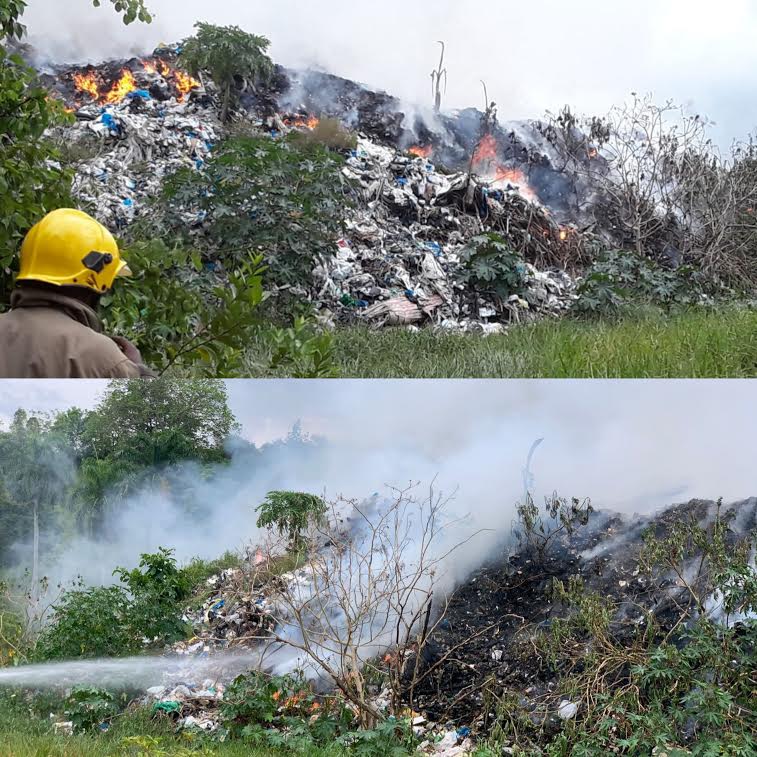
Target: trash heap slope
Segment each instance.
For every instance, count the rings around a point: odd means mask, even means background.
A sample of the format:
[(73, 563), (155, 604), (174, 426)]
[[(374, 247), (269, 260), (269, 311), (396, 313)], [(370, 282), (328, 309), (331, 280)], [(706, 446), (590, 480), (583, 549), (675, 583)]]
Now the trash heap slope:
[[(301, 296), (313, 303), (325, 323), (364, 321), (377, 325), (413, 326), (429, 322), (449, 330), (496, 333), (511, 323), (566, 312), (576, 299), (574, 278), (593, 238), (586, 221), (588, 202), (578, 177), (559, 172), (555, 147), (541, 138), (536, 124), (516, 124), (506, 128), (492, 121), (487, 137), (481, 138), (485, 115), (472, 110), (449, 116), (407, 113), (394, 98), (319, 72), (291, 72), (279, 67), (272, 83), (266, 91), (242, 93), (243, 108), (236, 119), (277, 140), (293, 130), (313, 130), (321, 117), (333, 117), (359, 134), (357, 148), (348, 152), (343, 173), (355, 203), (344, 208), (345, 238), (339, 241), (332, 258), (318, 262), (309, 281), (301, 282)], [(151, 199), (160, 193), (165, 178), (183, 166), (202, 171), (216, 144), (228, 134), (218, 118), (216, 89), (211, 80), (195, 81), (176, 68), (174, 51), (158, 50), (153, 57), (63, 69), (43, 78), (75, 115), (75, 123), (58, 131), (77, 168), (73, 194), (102, 221), (122, 233), (138, 218), (149, 216)], [(477, 235), (496, 230), (521, 258), (522, 290), (507, 297), (476, 291), (461, 281), (461, 252)], [(205, 221), (200, 212), (186, 209), (199, 230)]]

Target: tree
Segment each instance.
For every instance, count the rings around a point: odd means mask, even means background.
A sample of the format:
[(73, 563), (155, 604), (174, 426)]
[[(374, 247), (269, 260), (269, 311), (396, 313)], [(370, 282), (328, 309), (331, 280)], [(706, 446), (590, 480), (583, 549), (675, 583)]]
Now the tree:
[[(230, 139), (218, 146), (203, 170), (181, 170), (168, 180), (164, 197), (153, 218), (157, 237), (168, 233), (188, 235), (186, 241), (197, 246), (210, 258), (233, 262), (240, 252), (248, 255), (251, 249), (262, 254), (267, 267), (267, 278), (279, 285), (301, 286), (309, 280), (316, 264), (334, 254), (335, 244), (341, 233), (345, 200), (340, 169), (343, 160), (323, 146), (291, 140), (273, 140), (268, 137)], [(188, 207), (198, 211), (205, 219), (201, 232), (190, 234), (181, 218)]]
[(145, 382), (119, 382), (111, 384), (106, 395), (96, 410), (88, 419), (86, 437), (95, 457), (127, 462), (131, 465), (149, 467), (162, 467), (188, 460), (210, 463), (225, 460), (227, 456), (225, 445), (229, 435), (239, 427), (228, 405), (226, 386), (222, 382), (213, 380), (174, 380), (164, 379)]
[(309, 525), (316, 524), (322, 520), (327, 511), (327, 506), (322, 498), (312, 494), (286, 491), (272, 491), (267, 494), (265, 500), (255, 509), (259, 514), (257, 522), (258, 528), (264, 528), (275, 527), (280, 534), (286, 534), (293, 548), (299, 548), (303, 534)]
[(197, 33), (181, 43), (180, 64), (195, 76), (201, 76), (202, 71), (207, 71), (221, 91), (222, 99), (221, 120), (225, 122), (229, 120), (231, 107), (234, 100), (237, 80), (242, 80), (246, 85), (254, 87), (270, 79), (274, 70), (273, 63), (266, 53), (270, 45), (270, 41), (266, 37), (250, 34), (235, 26), (221, 27), (199, 21), (195, 26)]
[[(32, 569), (27, 613), (31, 616), (36, 615), (40, 588), (40, 552), (46, 547), (41, 542), (43, 534), (55, 534), (61, 526), (61, 511), (65, 510), (69, 488), (74, 476), (74, 466), (55, 436), (49, 433), (48, 424), (35, 415), (20, 410), (15, 413), (9, 432), (0, 435), (0, 458), (3, 462), (0, 484), (0, 489), (4, 495), (3, 520), (8, 519), (12, 530), (22, 541), (31, 542), (32, 552), (31, 561)], [(0, 520), (0, 531), (7, 527)]]

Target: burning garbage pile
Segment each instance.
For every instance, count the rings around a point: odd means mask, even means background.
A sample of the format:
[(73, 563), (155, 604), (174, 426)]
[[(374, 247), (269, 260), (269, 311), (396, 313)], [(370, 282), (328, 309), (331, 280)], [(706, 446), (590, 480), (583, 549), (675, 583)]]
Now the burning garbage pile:
[(86, 206), (92, 208), (101, 221), (115, 229), (123, 229), (145, 210), (147, 200), (160, 192), (165, 178), (183, 166), (200, 168), (219, 137), (220, 125), (213, 107), (205, 107), (201, 83), (173, 66), (167, 59), (156, 56), (150, 59), (135, 59), (122, 63), (68, 70), (55, 77), (46, 74), (42, 79), (76, 116), (76, 124), (61, 131), (68, 150), (82, 151), (87, 156), (77, 162), (72, 193)]
[[(290, 130), (316, 130), (321, 118), (333, 118), (359, 133), (358, 147), (348, 155), (344, 176), (358, 197), (354, 207), (345, 208), (346, 234), (332, 258), (320, 261), (310, 282), (302, 282), (304, 296), (313, 302), (324, 323), (364, 321), (377, 325), (415, 325), (429, 322), (447, 330), (497, 333), (512, 323), (546, 314), (559, 316), (575, 302), (575, 265), (585, 259), (584, 248), (593, 237), (587, 231), (594, 221), (581, 177), (560, 172), (555, 148), (541, 137), (535, 124), (500, 125), (488, 114), (465, 110), (456, 116), (405, 114), (396, 99), (320, 72), (294, 72), (278, 67), (269, 89), (241, 94), (250, 123), (274, 139)], [(215, 86), (211, 80), (198, 81), (176, 67), (175, 50), (157, 50), (152, 57), (63, 70), (42, 77), (54, 96), (62, 99), (77, 121), (60, 134), (69, 152), (81, 151), (72, 192), (105, 223), (120, 230), (149, 212), (149, 200), (160, 192), (164, 179), (183, 166), (201, 170), (225, 132), (218, 117)], [(479, 234), (492, 231), (499, 233), (523, 260), (521, 290), (508, 296), (482, 295), (460, 279), (465, 267), (460, 255)]]

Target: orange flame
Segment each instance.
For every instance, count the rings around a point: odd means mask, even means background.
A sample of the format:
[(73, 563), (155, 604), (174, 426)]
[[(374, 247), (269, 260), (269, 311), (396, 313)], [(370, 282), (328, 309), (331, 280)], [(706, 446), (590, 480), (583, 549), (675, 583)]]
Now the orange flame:
[(96, 76), (93, 72), (86, 74), (74, 74), (74, 85), (78, 91), (88, 94), (94, 99), (99, 99), (100, 95), (99, 88), (99, 84)]
[(496, 160), (498, 154), (496, 141), (493, 135), (488, 134), (480, 141), (474, 153), (473, 160), (473, 165), (477, 170), (482, 164)]
[(561, 229), (559, 233), (559, 237), (562, 242), (566, 241), (568, 237), (568, 233), (566, 229)]
[(157, 74), (158, 72), (157, 68), (154, 64), (149, 61), (145, 61), (141, 61), (141, 62), (146, 73), (151, 74)]
[(183, 102), (191, 91), (200, 87), (201, 83), (186, 73), (178, 70), (174, 70), (173, 73), (176, 87), (179, 93), (178, 102)]
[(112, 105), (119, 103), (131, 92), (137, 89), (137, 84), (133, 74), (127, 69), (123, 69), (121, 78), (112, 86), (111, 90), (104, 99), (104, 103)]
[(433, 145), (429, 145), (424, 147), (420, 146), (413, 146), (408, 149), (409, 153), (417, 157), (428, 159), (431, 155), (433, 151)]
[(312, 115), (307, 118), (302, 117), (286, 118), (284, 120), (285, 125), (291, 128), (307, 128), (311, 130), (315, 129), (320, 124), (320, 119)]
[(480, 141), (473, 155), (473, 169), (483, 175), (495, 185), (508, 185), (517, 189), (518, 193), (530, 202), (539, 203), (538, 194), (531, 188), (525, 175), (521, 169), (504, 166), (499, 160), (497, 142), (493, 135), (488, 134)]

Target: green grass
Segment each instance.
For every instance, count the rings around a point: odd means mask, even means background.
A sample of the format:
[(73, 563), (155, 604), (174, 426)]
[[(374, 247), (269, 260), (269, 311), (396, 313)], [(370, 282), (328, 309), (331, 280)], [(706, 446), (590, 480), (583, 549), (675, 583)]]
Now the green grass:
[[(54, 733), (51, 723), (19, 704), (14, 703), (0, 692), (0, 757), (189, 757), (213, 754), (225, 757), (284, 757), (295, 753), (290, 751), (274, 751), (269, 748), (256, 748), (239, 741), (217, 743), (200, 736), (189, 740), (175, 733), (172, 725), (167, 719), (153, 720), (146, 711), (129, 712), (116, 718), (107, 732), (88, 735), (63, 736)], [(345, 753), (334, 748), (327, 750), (308, 749), (308, 755), (315, 757), (339, 757)], [(135, 737), (139, 740), (130, 742)]]
[(489, 337), (443, 334), (429, 330), (413, 333), (403, 329), (372, 330), (355, 328), (337, 330), (335, 337), (337, 361), (343, 378), (757, 378), (757, 311), (744, 309), (694, 310), (667, 316), (660, 314), (642, 314), (615, 321), (553, 320), (512, 328), (507, 334)]

